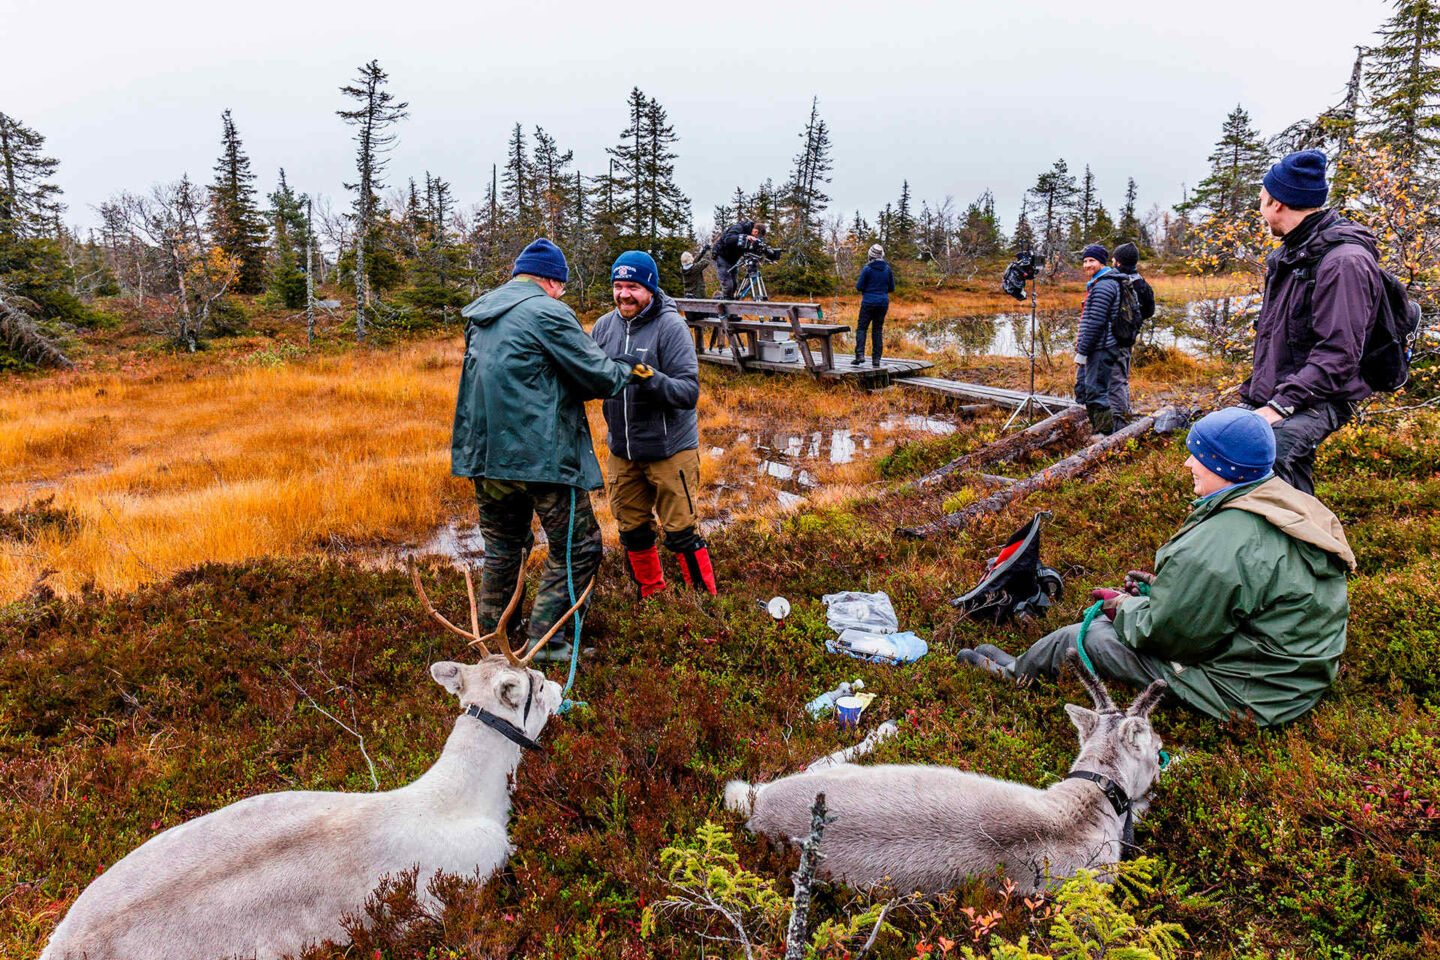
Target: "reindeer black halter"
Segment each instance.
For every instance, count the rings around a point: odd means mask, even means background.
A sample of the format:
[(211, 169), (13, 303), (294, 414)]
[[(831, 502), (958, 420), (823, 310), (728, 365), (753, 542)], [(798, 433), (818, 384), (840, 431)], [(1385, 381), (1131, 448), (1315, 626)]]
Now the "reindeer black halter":
[(1132, 801), (1121, 787), (1108, 777), (1089, 771), (1072, 771), (1063, 779), (1081, 779), (1093, 782), (1100, 786), (1104, 795), (1111, 805), (1117, 815), (1123, 817), (1123, 824), (1120, 839), (1122, 847), (1122, 860), (1132, 859), (1138, 852), (1138, 848), (1134, 842), (1134, 831)]
[[(461, 715), (476, 718), (525, 750), (534, 751), (542, 751), (542, 746), (509, 721), (482, 708), (475, 704), (470, 704)], [(522, 722), (526, 721), (532, 706), (534, 687), (534, 683), (528, 683), (527, 696), (522, 715)]]

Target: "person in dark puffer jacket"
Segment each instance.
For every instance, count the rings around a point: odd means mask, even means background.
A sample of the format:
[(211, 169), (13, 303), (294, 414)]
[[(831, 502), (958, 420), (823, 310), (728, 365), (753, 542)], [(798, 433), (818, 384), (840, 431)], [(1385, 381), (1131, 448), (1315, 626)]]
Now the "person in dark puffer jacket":
[[(1141, 320), (1150, 320), (1155, 314), (1155, 301), (1153, 289), (1138, 272), (1139, 249), (1133, 242), (1126, 242), (1116, 247), (1113, 257), (1116, 272), (1129, 277), (1137, 298)], [(1112, 373), (1110, 387), (1108, 392), (1110, 408), (1117, 428), (1124, 426), (1130, 415), (1129, 377), (1132, 347), (1117, 345), (1117, 358)]]
[(867, 328), (872, 332), (871, 365), (877, 367), (881, 364), (883, 349), (882, 331), (889, 304), (889, 294), (895, 290), (896, 283), (893, 271), (884, 259), (884, 248), (879, 244), (874, 244), (868, 250), (868, 261), (856, 281), (855, 289), (862, 293), (862, 298), (856, 332), (854, 363), (858, 366), (863, 360)]
[(1113, 335), (1112, 325), (1120, 307), (1120, 284), (1101, 281), (1112, 271), (1107, 265), (1110, 258), (1109, 252), (1100, 244), (1090, 244), (1082, 252), (1082, 268), (1089, 278), (1077, 338), (1075, 360), (1077, 365), (1076, 386), (1076, 401), (1085, 404), (1092, 427), (1098, 433), (1110, 435), (1115, 429), (1115, 421), (1110, 404), (1111, 377), (1120, 351)]
[(623, 253), (612, 266), (612, 292), (617, 307), (597, 320), (591, 335), (607, 356), (654, 371), (602, 404), (608, 430), (607, 495), (641, 600), (666, 588), (657, 544), (657, 520), (667, 548), (678, 555), (685, 584), (715, 594), (718, 590), (707, 546), (697, 532), (700, 460), (697, 408), (699, 393), (698, 363), (688, 327), (671, 299), (659, 288), (656, 264), (648, 254), (634, 250)]

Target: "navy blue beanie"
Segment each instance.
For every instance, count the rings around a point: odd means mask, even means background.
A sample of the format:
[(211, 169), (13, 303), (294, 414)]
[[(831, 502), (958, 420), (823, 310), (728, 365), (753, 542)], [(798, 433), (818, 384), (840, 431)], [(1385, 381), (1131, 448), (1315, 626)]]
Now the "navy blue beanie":
[(1289, 154), (1272, 166), (1263, 178), (1263, 186), (1272, 198), (1290, 207), (1303, 210), (1323, 207), (1326, 201), (1329, 188), (1326, 181), (1327, 159), (1321, 150), (1307, 150)]
[(512, 275), (527, 274), (564, 283), (568, 280), (568, 266), (564, 255), (556, 245), (546, 238), (539, 238), (526, 247), (515, 261)]
[(1276, 452), (1273, 428), (1256, 412), (1238, 406), (1215, 411), (1196, 422), (1189, 432), (1186, 443), (1188, 450), (1207, 469), (1231, 483), (1245, 483), (1264, 478), (1273, 468)]
[(1104, 266), (1109, 264), (1110, 260), (1110, 256), (1109, 251), (1102, 245), (1097, 243), (1093, 243), (1086, 246), (1082, 253), (1082, 260), (1088, 258), (1093, 258), (1097, 260)]
[(637, 283), (649, 290), (652, 295), (659, 295), (658, 269), (654, 260), (648, 253), (636, 250), (629, 250), (619, 256), (612, 267), (611, 281), (625, 281)]

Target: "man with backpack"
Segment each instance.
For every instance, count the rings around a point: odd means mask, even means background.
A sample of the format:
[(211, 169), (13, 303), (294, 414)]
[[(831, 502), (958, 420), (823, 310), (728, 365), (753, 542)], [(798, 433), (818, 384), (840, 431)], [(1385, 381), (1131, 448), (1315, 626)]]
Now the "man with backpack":
[(1112, 372), (1109, 394), (1109, 404), (1117, 429), (1127, 424), (1130, 413), (1129, 377), (1132, 349), (1142, 322), (1153, 318), (1155, 311), (1155, 300), (1153, 290), (1145, 279), (1138, 274), (1139, 250), (1134, 242), (1125, 242), (1114, 250), (1115, 278), (1121, 285), (1121, 301), (1112, 333), (1117, 342), (1117, 358)]
[(1239, 390), (1243, 401), (1272, 425), (1276, 444), (1275, 473), (1298, 490), (1313, 495), (1312, 471), (1317, 447), (1328, 436), (1351, 419), (1355, 405), (1378, 389), (1397, 389), (1405, 379), (1405, 343), (1418, 320), (1418, 308), (1412, 308), (1399, 281), (1380, 271), (1376, 241), (1370, 231), (1323, 207), (1328, 193), (1325, 154), (1315, 149), (1291, 154), (1272, 166), (1263, 179), (1259, 212), (1282, 245), (1267, 257), (1263, 303), (1256, 327), (1252, 373)]
[(1126, 285), (1118, 282), (1101, 282), (1115, 277), (1115, 272), (1107, 264), (1110, 258), (1109, 252), (1099, 243), (1087, 245), (1082, 254), (1082, 269), (1088, 276), (1085, 299), (1077, 335), (1075, 362), (1077, 366), (1075, 393), (1077, 402), (1084, 404), (1092, 427), (1096, 433), (1109, 435), (1117, 428), (1110, 404), (1111, 380), (1120, 349), (1112, 330), (1121, 305), (1121, 295)]

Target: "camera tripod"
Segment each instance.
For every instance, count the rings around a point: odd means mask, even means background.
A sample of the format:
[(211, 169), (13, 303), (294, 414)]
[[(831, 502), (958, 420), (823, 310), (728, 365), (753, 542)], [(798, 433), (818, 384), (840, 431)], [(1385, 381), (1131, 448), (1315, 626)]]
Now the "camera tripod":
[(1027, 425), (1034, 422), (1036, 410), (1043, 411), (1045, 416), (1050, 416), (1053, 412), (1042, 397), (1035, 393), (1037, 321), (1037, 307), (1038, 271), (1032, 271), (1029, 278), (1031, 310), (1030, 321), (1030, 347), (1029, 354), (1030, 366), (1029, 387), (1028, 392), (1014, 412), (1002, 427), (1002, 431), (1007, 430), (1023, 413), (1026, 417)]
[(745, 278), (736, 290), (735, 299), (750, 299), (756, 301), (768, 301), (768, 294), (760, 269), (760, 255), (746, 252), (741, 259), (745, 269)]

